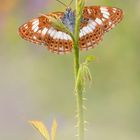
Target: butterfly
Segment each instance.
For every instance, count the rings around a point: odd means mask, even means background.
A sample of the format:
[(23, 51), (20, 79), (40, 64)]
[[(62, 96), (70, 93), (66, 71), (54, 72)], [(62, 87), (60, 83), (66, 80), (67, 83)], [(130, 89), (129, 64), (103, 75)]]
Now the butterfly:
[[(63, 24), (72, 32), (74, 32), (75, 22), (75, 11), (74, 11), (69, 7), (67, 7), (65, 12), (52, 12), (38, 17), (28, 21), (28, 22), (19, 27), (19, 35), (24, 39), (36, 44), (42, 45), (50, 51), (57, 54), (66, 54), (72, 52), (73, 48), (73, 42), (71, 36), (65, 32), (55, 28), (49, 18), (50, 17), (57, 18), (55, 19), (60, 19)], [(79, 42), (79, 49), (82, 50), (88, 50), (94, 48), (102, 39), (105, 33), (109, 31), (113, 28), (122, 20), (123, 16), (123, 11), (120, 9), (115, 7), (103, 6), (85, 6), (83, 10), (83, 12), (80, 25)]]

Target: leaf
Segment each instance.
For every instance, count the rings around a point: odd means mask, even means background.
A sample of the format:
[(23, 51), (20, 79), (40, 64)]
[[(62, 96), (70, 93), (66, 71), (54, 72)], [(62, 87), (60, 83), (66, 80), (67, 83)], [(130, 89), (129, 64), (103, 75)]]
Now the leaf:
[(85, 0), (76, 0), (76, 17), (75, 22), (74, 37), (74, 41), (73, 39), (74, 43), (74, 50), (77, 50), (75, 49), (79, 50), (78, 45), (79, 38), (80, 28), (81, 20), (83, 12), (83, 9), (85, 4)]
[(78, 71), (76, 82), (76, 86), (75, 89), (77, 89), (81, 91), (83, 91), (85, 83), (84, 76), (83, 77), (84, 73), (83, 69), (82, 65), (81, 65)]
[(92, 78), (89, 67), (86, 65), (84, 65), (83, 68), (84, 71), (84, 75), (83, 75), (85, 79), (85, 82), (87, 79), (90, 83), (92, 80)]
[(77, 9), (77, 17), (79, 15), (81, 18), (83, 10), (85, 4), (85, 0), (78, 0)]
[(85, 63), (88, 64), (90, 62), (92, 62), (96, 60), (96, 57), (92, 55), (88, 56), (87, 56), (85, 60)]
[(36, 129), (37, 129), (37, 130), (41, 135), (41, 137), (42, 135), (45, 140), (50, 140), (50, 138), (49, 133), (47, 129), (43, 123), (39, 121), (29, 121), (30, 124)]
[(55, 140), (56, 134), (56, 130), (58, 125), (56, 119), (53, 120), (53, 121), (51, 133), (51, 140)]
[(95, 60), (95, 56), (88, 56), (87, 58), (86, 56), (85, 62), (83, 62), (80, 66), (77, 77), (76, 82), (76, 86), (77, 88), (75, 89), (79, 88), (77, 89), (83, 91), (85, 88), (86, 82), (89, 81), (91, 85), (92, 81), (92, 78), (90, 70), (88, 66), (89, 62), (91, 62)]

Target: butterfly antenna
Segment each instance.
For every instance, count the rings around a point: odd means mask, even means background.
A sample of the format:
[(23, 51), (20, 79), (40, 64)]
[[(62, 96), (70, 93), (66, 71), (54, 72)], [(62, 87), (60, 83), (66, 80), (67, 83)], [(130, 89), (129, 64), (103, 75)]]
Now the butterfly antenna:
[(58, 2), (62, 4), (63, 6), (67, 7), (67, 5), (59, 0), (55, 0)]
[(70, 7), (71, 3), (72, 5), (73, 0), (71, 0), (70, 4), (67, 6)]

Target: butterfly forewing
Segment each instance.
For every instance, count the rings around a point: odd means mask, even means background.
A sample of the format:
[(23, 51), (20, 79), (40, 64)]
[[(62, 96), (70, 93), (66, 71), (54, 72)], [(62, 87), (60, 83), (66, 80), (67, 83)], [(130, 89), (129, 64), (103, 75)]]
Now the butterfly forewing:
[(123, 17), (123, 11), (121, 9), (113, 7), (101, 6), (88, 6), (90, 7), (85, 7), (84, 10), (83, 15), (85, 19), (93, 19), (97, 24), (101, 25), (105, 32), (109, 31), (111, 29), (121, 21)]
[(26, 23), (19, 28), (19, 33), (22, 38), (29, 41), (34, 43), (37, 44), (43, 45), (43, 46), (48, 48), (50, 51), (58, 54), (62, 54), (66, 53), (71, 52), (72, 48), (72, 41), (71, 37), (67, 34), (54, 28), (49, 20), (48, 16), (54, 17), (57, 18), (62, 18), (60, 17), (64, 14), (60, 12), (55, 12), (50, 14), (44, 15), (43, 15), (35, 19), (31, 20), (27, 23)]

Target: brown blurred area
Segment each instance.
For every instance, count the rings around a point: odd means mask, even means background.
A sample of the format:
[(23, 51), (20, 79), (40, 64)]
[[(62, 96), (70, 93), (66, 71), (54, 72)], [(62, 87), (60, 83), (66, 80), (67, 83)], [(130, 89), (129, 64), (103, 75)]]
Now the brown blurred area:
[(3, 14), (11, 12), (12, 10), (16, 8), (18, 1), (16, 0), (0, 0), (0, 13)]

